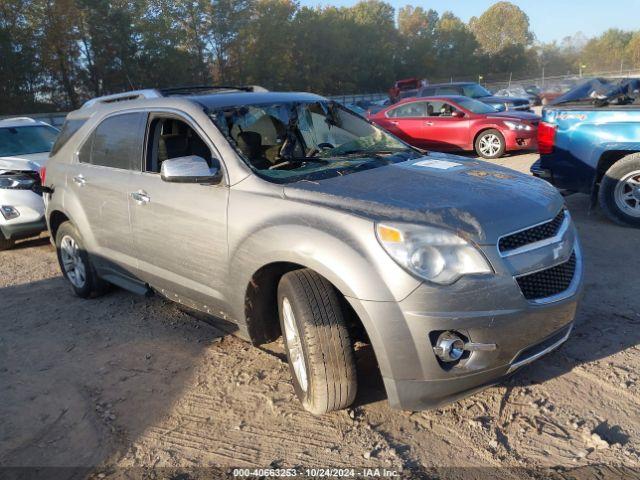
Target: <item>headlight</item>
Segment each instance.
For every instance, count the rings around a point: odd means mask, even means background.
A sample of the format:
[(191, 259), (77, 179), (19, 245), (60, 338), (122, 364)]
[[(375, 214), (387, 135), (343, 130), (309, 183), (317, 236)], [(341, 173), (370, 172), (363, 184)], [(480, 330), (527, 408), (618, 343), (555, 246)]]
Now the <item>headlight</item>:
[(28, 190), (34, 187), (36, 180), (32, 177), (26, 174), (19, 173), (15, 172), (0, 174), (0, 189), (23, 189)]
[(510, 129), (514, 130), (523, 131), (531, 131), (532, 129), (533, 128), (529, 125), (508, 121), (504, 121), (503, 123)]
[(493, 270), (481, 252), (474, 246), (452, 232), (433, 227), (408, 224), (390, 223), (380, 223), (375, 225), (378, 240), (385, 250), (397, 263), (410, 272), (419, 277), (428, 281), (445, 285), (452, 284), (462, 276), (472, 274), (492, 274)]

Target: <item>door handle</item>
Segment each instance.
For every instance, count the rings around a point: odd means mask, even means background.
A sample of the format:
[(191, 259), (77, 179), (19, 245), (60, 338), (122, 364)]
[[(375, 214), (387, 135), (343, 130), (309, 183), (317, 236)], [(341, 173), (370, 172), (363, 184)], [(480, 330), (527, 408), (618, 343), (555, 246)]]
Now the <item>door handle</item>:
[(432, 126), (433, 124), (433, 122), (429, 121), (425, 121), (424, 124), (426, 126)]
[(145, 205), (149, 203), (150, 202), (150, 198), (146, 192), (142, 190), (138, 190), (140, 191), (130, 193), (130, 196), (135, 200), (138, 205)]
[(73, 178), (73, 182), (80, 186), (81, 187), (85, 185), (86, 184), (86, 180), (83, 175), (79, 174), (81, 175), (75, 176)]
[(394, 126), (398, 126), (399, 124), (399, 122), (397, 121), (390, 121), (389, 123)]

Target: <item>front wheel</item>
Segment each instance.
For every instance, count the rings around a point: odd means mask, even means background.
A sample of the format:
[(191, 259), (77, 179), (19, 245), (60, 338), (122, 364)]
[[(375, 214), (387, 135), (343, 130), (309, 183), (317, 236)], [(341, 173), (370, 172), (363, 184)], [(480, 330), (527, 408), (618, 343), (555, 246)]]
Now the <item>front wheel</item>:
[(601, 182), (598, 194), (600, 206), (610, 219), (617, 223), (636, 227), (640, 227), (640, 153), (635, 153), (627, 156), (613, 164), (606, 172)]
[(278, 299), (280, 322), (295, 392), (306, 410), (317, 415), (348, 407), (354, 400), (357, 388), (356, 372), (353, 349), (336, 290), (327, 280), (311, 270), (303, 269), (284, 274), (278, 288)]
[(480, 156), (486, 159), (495, 159), (501, 157), (504, 153), (506, 149), (506, 143), (502, 134), (498, 130), (490, 129), (480, 133), (476, 139), (475, 146), (476, 153)]
[(87, 298), (97, 296), (105, 292), (108, 284), (97, 276), (91, 262), (80, 235), (74, 225), (67, 221), (61, 224), (56, 233), (56, 247), (58, 260), (62, 273), (76, 295), (83, 298)]

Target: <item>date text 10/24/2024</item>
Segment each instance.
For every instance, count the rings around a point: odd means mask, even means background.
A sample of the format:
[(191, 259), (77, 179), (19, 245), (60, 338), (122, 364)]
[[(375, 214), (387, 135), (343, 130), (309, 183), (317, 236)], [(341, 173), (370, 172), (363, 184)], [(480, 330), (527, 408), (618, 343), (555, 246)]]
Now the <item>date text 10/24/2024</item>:
[(383, 468), (365, 468), (361, 469), (349, 468), (312, 468), (298, 469), (294, 468), (284, 469), (273, 468), (255, 469), (243, 469), (239, 468), (232, 471), (234, 477), (257, 477), (261, 478), (268, 477), (287, 477), (326, 478), (396, 478), (400, 477), (399, 471)]

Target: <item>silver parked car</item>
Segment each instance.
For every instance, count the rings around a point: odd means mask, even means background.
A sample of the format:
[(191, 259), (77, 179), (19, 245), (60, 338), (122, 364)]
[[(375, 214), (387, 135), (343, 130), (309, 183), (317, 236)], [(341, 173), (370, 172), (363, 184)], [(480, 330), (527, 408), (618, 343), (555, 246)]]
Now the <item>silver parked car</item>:
[(148, 90), (95, 99), (69, 115), (56, 152), (49, 161), (45, 183), (48, 224), (58, 252), (61, 269), (76, 295), (88, 297), (103, 293), (108, 282), (141, 294), (152, 291), (187, 306), (228, 321), (239, 335), (258, 345), (283, 336), (295, 390), (305, 409), (317, 414), (346, 407), (354, 401), (357, 386), (353, 344), (356, 339), (372, 345), (392, 407), (414, 410), (438, 406), (489, 385), (559, 346), (570, 336), (582, 280), (582, 257), (575, 228), (561, 196), (547, 182), (476, 160), (418, 151), (336, 103), (312, 94), (263, 92), (247, 89), (205, 89)]

